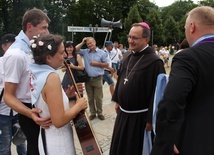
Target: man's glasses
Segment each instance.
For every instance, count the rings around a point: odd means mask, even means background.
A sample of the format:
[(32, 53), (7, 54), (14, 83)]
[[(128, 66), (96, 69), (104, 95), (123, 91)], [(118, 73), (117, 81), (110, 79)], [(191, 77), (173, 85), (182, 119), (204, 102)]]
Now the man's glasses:
[(131, 39), (135, 41), (136, 41), (143, 38), (148, 38), (146, 37), (139, 37), (127, 35), (127, 38), (131, 40)]

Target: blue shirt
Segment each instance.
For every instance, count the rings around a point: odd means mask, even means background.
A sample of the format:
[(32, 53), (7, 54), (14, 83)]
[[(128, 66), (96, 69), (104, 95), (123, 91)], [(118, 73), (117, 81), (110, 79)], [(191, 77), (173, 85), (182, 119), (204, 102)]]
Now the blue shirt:
[(16, 35), (16, 40), (10, 47), (10, 49), (14, 48), (13, 49), (19, 48), (27, 54), (30, 55), (32, 55), (31, 47), (30, 49), (31, 44), (29, 39), (23, 31), (22, 29), (18, 35), (17, 37)]
[(107, 56), (106, 52), (105, 52), (102, 50), (98, 48), (96, 48), (94, 52), (90, 51), (90, 49), (86, 48), (88, 49), (80, 49), (78, 53), (79, 54), (82, 56), (83, 56), (84, 60), (85, 68), (87, 72), (90, 77), (96, 77), (104, 74), (104, 68), (103, 68), (96, 66), (91, 66), (90, 63), (91, 61), (95, 61), (103, 63), (108, 63), (109, 60)]

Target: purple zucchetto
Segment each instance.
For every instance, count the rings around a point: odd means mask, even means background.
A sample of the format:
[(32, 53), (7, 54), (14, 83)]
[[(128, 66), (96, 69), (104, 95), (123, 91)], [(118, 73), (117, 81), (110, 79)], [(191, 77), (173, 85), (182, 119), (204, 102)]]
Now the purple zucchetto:
[(150, 30), (150, 26), (145, 22), (139, 22), (141, 23), (137, 23), (140, 25), (144, 27), (145, 27)]

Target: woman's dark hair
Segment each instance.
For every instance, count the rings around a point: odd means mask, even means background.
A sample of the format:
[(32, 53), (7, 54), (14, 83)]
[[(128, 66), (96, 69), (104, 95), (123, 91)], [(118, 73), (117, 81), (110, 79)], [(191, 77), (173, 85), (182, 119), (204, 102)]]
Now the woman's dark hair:
[(182, 49), (189, 48), (189, 44), (186, 38), (184, 39), (183, 40), (180, 45), (180, 49)]
[(74, 45), (73, 41), (66, 41), (65, 44), (65, 51), (68, 57), (68, 54), (66, 50), (66, 48), (71, 47), (73, 47), (73, 52), (72, 53), (73, 57), (77, 57), (77, 51), (76, 53), (75, 43)]
[(34, 39), (30, 41), (31, 43), (31, 51), (32, 49), (34, 59), (36, 64), (46, 64), (46, 56), (51, 55), (49, 56), (54, 56), (57, 52), (62, 42), (63, 44), (64, 39), (63, 37), (59, 35), (49, 34), (44, 34), (38, 37), (39, 38), (34, 37)]

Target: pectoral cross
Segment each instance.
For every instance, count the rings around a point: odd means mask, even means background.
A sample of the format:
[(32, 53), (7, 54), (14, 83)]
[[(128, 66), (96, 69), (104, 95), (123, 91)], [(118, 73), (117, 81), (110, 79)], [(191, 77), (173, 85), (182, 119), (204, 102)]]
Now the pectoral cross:
[(125, 85), (127, 81), (128, 83), (128, 79), (126, 78), (124, 78), (124, 85)]

